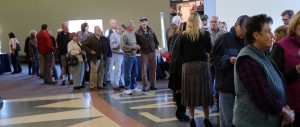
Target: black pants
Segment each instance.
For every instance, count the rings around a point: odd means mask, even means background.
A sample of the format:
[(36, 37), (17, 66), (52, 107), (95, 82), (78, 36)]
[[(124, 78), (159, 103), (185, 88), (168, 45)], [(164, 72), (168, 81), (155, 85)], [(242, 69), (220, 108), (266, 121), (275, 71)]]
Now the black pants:
[(183, 106), (181, 103), (181, 93), (175, 93), (175, 97), (174, 95), (175, 99), (177, 108), (176, 112), (176, 116), (179, 115), (180, 116), (186, 113), (186, 106)]
[(31, 74), (32, 70), (32, 63), (31, 63), (29, 54), (26, 54), (26, 61), (28, 65), (28, 73)]
[(11, 62), (13, 66), (14, 70), (13, 72), (21, 72), (22, 70), (22, 69), (19, 62), (19, 52), (17, 51), (15, 51), (15, 54), (11, 54)]
[(300, 113), (299, 112), (295, 112), (295, 119), (293, 123), (293, 127), (300, 127)]

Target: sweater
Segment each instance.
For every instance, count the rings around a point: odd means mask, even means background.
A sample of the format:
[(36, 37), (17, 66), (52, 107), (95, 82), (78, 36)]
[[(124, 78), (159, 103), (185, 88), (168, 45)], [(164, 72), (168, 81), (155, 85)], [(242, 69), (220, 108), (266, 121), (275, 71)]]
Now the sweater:
[(124, 55), (129, 56), (135, 56), (137, 52), (137, 50), (136, 49), (132, 49), (132, 46), (137, 45), (136, 37), (134, 32), (133, 31), (131, 32), (125, 31), (121, 37), (121, 44), (120, 46), (124, 53)]
[[(270, 114), (262, 111), (253, 101), (251, 97), (248, 92), (249, 90), (245, 88), (241, 80), (237, 71), (236, 66), (234, 69), (234, 74), (235, 90), (236, 94), (234, 107), (233, 124), (238, 127), (280, 127), (282, 122), (282, 117), (277, 114)], [(274, 61), (270, 58), (266, 52), (261, 51), (253, 46), (249, 45), (242, 49), (237, 58), (237, 62), (239, 62), (239, 59), (245, 56), (248, 56), (254, 60), (263, 68), (263, 72), (268, 83), (268, 87), (274, 98), (280, 101), (284, 106), (286, 103), (286, 99), (285, 95), (284, 82), (283, 76), (281, 74)]]
[[(284, 37), (286, 38), (281, 39), (278, 43), (278, 44), (284, 51), (284, 65), (280, 68), (284, 69), (281, 71), (287, 71), (290, 69), (294, 69), (296, 65), (300, 63), (300, 59), (299, 58), (298, 53), (300, 49), (300, 44), (297, 42), (295, 37), (289, 36)], [(296, 74), (296, 79), (295, 79), (291, 81), (287, 84), (287, 93), (288, 101), (290, 105), (290, 108), (296, 112), (296, 113), (300, 113), (300, 100), (299, 98), (300, 94), (299, 89), (300, 91), (300, 77), (298, 73), (294, 73), (295, 76)]]
[(184, 31), (181, 35), (179, 35), (180, 37), (178, 41), (179, 45), (179, 56), (182, 57), (183, 61), (183, 65), (185, 63), (197, 61), (201, 61), (208, 62), (208, 53), (210, 53), (212, 48), (211, 40), (210, 39), (210, 35), (206, 30), (204, 35), (200, 35), (198, 39), (196, 39), (193, 43), (191, 40)]

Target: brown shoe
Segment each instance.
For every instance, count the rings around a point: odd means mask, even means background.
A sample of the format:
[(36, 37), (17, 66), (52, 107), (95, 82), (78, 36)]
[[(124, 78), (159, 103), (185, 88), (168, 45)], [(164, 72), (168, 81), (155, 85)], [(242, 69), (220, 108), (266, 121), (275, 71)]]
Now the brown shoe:
[(90, 91), (98, 91), (100, 90), (96, 87), (92, 88), (90, 88)]

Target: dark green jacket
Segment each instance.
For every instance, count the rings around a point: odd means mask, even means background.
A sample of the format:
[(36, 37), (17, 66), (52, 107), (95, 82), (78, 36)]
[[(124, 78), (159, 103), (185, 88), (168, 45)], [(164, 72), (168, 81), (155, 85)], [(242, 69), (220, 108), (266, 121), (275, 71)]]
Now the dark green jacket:
[[(99, 60), (104, 60), (106, 59), (106, 49), (105, 47), (108, 43), (108, 39), (106, 37), (102, 36), (100, 37), (100, 41), (101, 39), (103, 43), (100, 49), (98, 49), (99, 40), (98, 39), (95, 35), (96, 34), (94, 34), (90, 36), (82, 43), (82, 47), (84, 51), (86, 51), (87, 58), (88, 60), (96, 62), (97, 60), (97, 55), (99, 52), (103, 58), (101, 57)], [(91, 54), (91, 50), (92, 51), (96, 52), (96, 54)]]

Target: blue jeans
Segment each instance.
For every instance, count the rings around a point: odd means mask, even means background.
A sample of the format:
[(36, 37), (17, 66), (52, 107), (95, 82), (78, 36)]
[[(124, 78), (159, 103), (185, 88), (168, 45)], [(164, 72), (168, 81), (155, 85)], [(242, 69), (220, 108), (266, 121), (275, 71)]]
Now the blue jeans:
[(115, 87), (119, 87), (120, 84), (124, 84), (124, 65), (123, 63), (124, 59), (124, 55), (122, 54), (113, 54), (113, 59), (115, 68), (114, 73), (114, 80), (112, 82)]
[(31, 62), (31, 65), (30, 65), (32, 68), (32, 75), (38, 75), (39, 73), (39, 65), (40, 67), (39, 62), (40, 60), (37, 58), (36, 57), (33, 61), (29, 61)]
[(138, 72), (138, 67), (137, 63), (138, 63), (136, 56), (124, 56), (124, 61), (125, 67), (124, 65), (125, 71), (124, 70), (125, 74), (125, 90), (134, 89), (137, 87), (136, 79)]
[(233, 118), (233, 111), (235, 99), (235, 95), (231, 93), (229, 93), (219, 92), (219, 102), (220, 108), (219, 106), (220, 110), (220, 127), (230, 127), (232, 126)]
[(112, 57), (106, 57), (105, 64), (104, 78), (103, 83), (106, 84), (107, 84), (108, 81), (111, 81), (112, 65), (113, 61)]

